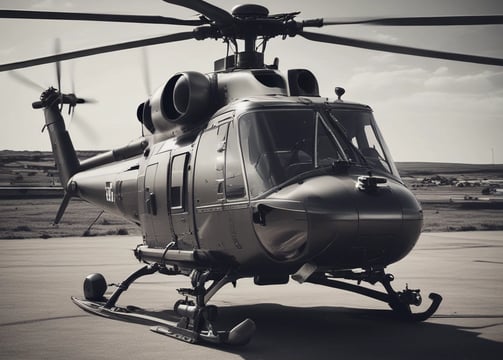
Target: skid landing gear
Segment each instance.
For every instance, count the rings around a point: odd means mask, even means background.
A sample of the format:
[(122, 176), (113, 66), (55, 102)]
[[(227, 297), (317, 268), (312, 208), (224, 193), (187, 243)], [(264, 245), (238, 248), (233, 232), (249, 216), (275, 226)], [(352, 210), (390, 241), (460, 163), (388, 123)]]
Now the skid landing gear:
[[(423, 312), (417, 313), (413, 313), (411, 309), (411, 305), (418, 306), (422, 303), (422, 298), (418, 289), (414, 290), (407, 288), (402, 291), (396, 291), (392, 288), (391, 283), (394, 279), (393, 274), (387, 274), (382, 270), (372, 270), (359, 273), (348, 271), (338, 272), (327, 274), (314, 274), (305, 281), (308, 282), (353, 292), (379, 300), (387, 303), (396, 314), (404, 320), (417, 322), (426, 320), (436, 312), (442, 300), (441, 295), (434, 293), (430, 293), (429, 297), (432, 301), (428, 309)], [(335, 279), (340, 278), (359, 281), (358, 283), (364, 281), (373, 285), (377, 283), (381, 283), (385, 289), (386, 293), (367, 288), (359, 285), (352, 284)]]
[[(250, 319), (246, 319), (227, 331), (216, 331), (213, 324), (217, 316), (217, 306), (207, 305), (208, 300), (223, 286), (235, 280), (229, 273), (221, 275), (206, 271), (194, 270), (191, 274), (192, 288), (178, 289), (178, 292), (185, 297), (174, 305), (174, 310), (180, 319), (174, 321), (150, 315), (141, 309), (133, 306), (123, 307), (116, 306), (116, 302), (122, 293), (127, 290), (132, 283), (140, 277), (158, 272), (169, 275), (174, 275), (179, 273), (155, 263), (140, 268), (123, 281), (108, 299), (103, 296), (107, 286), (102, 274), (91, 274), (84, 280), (84, 299), (72, 297), (72, 301), (84, 310), (94, 314), (109, 318), (134, 322), (151, 326), (151, 331), (191, 343), (195, 343), (200, 341), (218, 344), (243, 345), (249, 342), (255, 330), (255, 323)], [(213, 281), (206, 290), (205, 285), (207, 281)]]

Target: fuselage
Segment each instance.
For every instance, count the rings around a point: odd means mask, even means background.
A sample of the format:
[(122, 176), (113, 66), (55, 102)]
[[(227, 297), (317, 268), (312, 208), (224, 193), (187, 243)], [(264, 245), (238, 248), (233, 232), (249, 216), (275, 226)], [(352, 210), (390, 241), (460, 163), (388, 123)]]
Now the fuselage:
[(141, 225), (144, 244), (151, 248), (163, 249), (173, 242), (179, 250), (200, 249), (214, 254), (235, 267), (242, 276), (271, 272), (290, 274), (307, 262), (328, 270), (363, 268), (381, 268), (402, 258), (412, 249), (418, 238), (422, 224), (422, 211), (418, 202), (401, 180), (368, 106), (316, 98), (278, 96), (241, 99), (222, 108), (212, 117), (204, 128), (193, 133), (156, 142), (151, 136), (149, 145), (140, 156), (78, 173), (70, 180), (76, 184), (80, 197)]

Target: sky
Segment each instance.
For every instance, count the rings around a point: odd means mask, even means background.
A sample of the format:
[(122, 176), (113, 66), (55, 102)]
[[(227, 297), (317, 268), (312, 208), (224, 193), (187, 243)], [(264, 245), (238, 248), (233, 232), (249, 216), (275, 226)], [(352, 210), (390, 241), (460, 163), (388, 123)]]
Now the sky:
[[(395, 161), (421, 161), (471, 163), (503, 163), (503, 67), (470, 64), (387, 53), (312, 42), (298, 36), (284, 40), (280, 38), (269, 40), (265, 63), (270, 63), (278, 56), (281, 71), (296, 68), (309, 68), (318, 78), (321, 96), (335, 97), (334, 88), (338, 86), (347, 89), (343, 99), (370, 105)], [(75, 148), (83, 150), (103, 150), (121, 146), (140, 136), (141, 128), (136, 118), (136, 107), (174, 74), (181, 71), (212, 72), (214, 60), (225, 56), (226, 46), (219, 40), (189, 40), (185, 42), (151, 46), (144, 50), (132, 49), (62, 62), (62, 91), (71, 92), (73, 83), (78, 96), (94, 99), (96, 103), (77, 106), (74, 118), (66, 120)], [(55, 39), (59, 38), (62, 52), (87, 48), (192, 30), (188, 27), (157, 25), (62, 21), (0, 19), (0, 63), (6, 63), (54, 54)], [(258, 0), (254, 2), (268, 7), (270, 13), (301, 12), (297, 20), (318, 18), (478, 15), (503, 14), (503, 2), (499, 0), (354, 0), (350, 1), (328, 0)], [(503, 58), (503, 25), (435, 27), (400, 27), (345, 25), (308, 30), (319, 32), (409, 46)], [(0, 72), (0, 108), (1, 114), (0, 149), (23, 150), (50, 150), (48, 134), (40, 132), (44, 123), (42, 110), (31, 109), (31, 103), (39, 98), (41, 91), (27, 86), (12, 75)], [(66, 0), (0, 0), (0, 9), (13, 9), (154, 15), (191, 19), (198, 18), (194, 11), (157, 0), (90, 0), (86, 1)], [(55, 65), (41, 65), (15, 71), (44, 88), (57, 85)], [(213, 4), (230, 12), (237, 1), (213, 0)], [(151, 89), (147, 89), (145, 77), (149, 79)]]

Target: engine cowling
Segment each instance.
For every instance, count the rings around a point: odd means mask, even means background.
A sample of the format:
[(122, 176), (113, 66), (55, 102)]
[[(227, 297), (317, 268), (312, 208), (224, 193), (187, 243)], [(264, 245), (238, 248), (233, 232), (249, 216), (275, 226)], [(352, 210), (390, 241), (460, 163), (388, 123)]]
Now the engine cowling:
[(293, 96), (308, 96), (319, 97), (319, 89), (318, 82), (316, 78), (312, 72), (306, 69), (292, 69), (288, 71), (288, 76), (290, 95)]
[(211, 91), (209, 78), (204, 74), (197, 72), (184, 72), (173, 75), (163, 86), (161, 86), (148, 101), (140, 105), (138, 111), (138, 116), (145, 126), (152, 132), (163, 132), (172, 130), (179, 125), (196, 125), (207, 118), (210, 114), (209, 112)]

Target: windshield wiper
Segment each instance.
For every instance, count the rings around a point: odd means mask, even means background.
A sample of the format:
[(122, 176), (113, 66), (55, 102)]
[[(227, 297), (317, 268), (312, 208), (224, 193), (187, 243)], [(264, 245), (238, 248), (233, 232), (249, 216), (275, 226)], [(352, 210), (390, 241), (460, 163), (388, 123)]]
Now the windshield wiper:
[(322, 175), (333, 174), (338, 174), (346, 172), (351, 166), (358, 165), (351, 161), (341, 160), (333, 161), (331, 164), (322, 165), (294, 176), (270, 189), (267, 193), (271, 193), (279, 190), (285, 187), (295, 183), (300, 183), (305, 180), (309, 178)]

